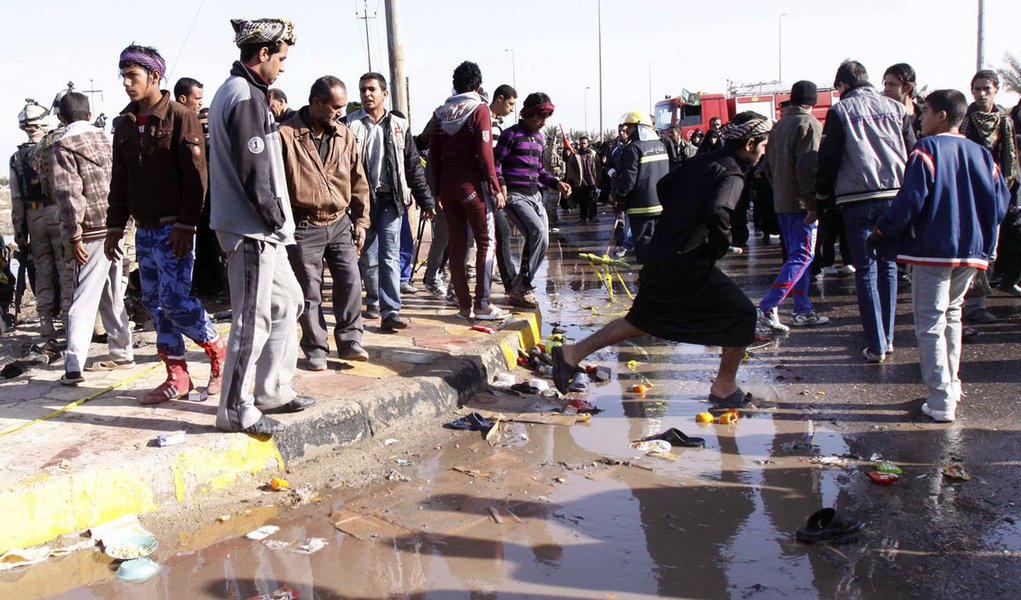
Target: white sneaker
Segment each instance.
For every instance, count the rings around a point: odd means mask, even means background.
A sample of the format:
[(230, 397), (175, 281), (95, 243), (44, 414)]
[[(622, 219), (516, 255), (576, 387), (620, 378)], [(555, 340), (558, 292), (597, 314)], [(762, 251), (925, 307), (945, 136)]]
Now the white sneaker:
[(799, 327), (821, 325), (829, 322), (829, 318), (813, 312), (801, 314), (794, 314), (792, 320), (792, 325)]
[(862, 354), (866, 361), (866, 362), (876, 364), (884, 362), (886, 358), (885, 354), (880, 355), (872, 354), (867, 347), (863, 349)]
[(944, 411), (934, 410), (929, 407), (927, 403), (923, 403), (921, 410), (922, 413), (937, 422), (944, 423), (954, 422), (955, 418), (955, 411)]
[(768, 312), (768, 314), (763, 312), (761, 308), (757, 308), (757, 321), (759, 326), (774, 332), (788, 332), (790, 328), (782, 323), (779, 318), (777, 309), (775, 307)]
[(822, 268), (820, 272), (826, 276), (835, 276), (839, 274), (839, 273), (836, 267), (831, 265), (826, 267)]
[(846, 274), (850, 275), (856, 273), (856, 269), (853, 265), (847, 264), (842, 267), (842, 270), (844, 274)]

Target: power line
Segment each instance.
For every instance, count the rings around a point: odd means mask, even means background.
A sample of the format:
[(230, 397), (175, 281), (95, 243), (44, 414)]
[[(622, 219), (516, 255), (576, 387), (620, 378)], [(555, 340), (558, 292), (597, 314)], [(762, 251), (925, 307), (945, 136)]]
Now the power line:
[(188, 30), (177, 55), (171, 68), (168, 73), (164, 74), (165, 77), (169, 82), (179, 60), (188, 42), (206, 1), (202, 0), (196, 12), (192, 22)]

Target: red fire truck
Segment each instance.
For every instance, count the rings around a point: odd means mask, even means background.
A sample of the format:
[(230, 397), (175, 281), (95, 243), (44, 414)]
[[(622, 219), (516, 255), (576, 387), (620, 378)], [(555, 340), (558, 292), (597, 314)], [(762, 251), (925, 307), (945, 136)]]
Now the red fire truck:
[[(781, 103), (790, 100), (790, 90), (778, 87), (774, 84), (756, 84), (749, 86), (731, 86), (727, 94), (717, 93), (685, 92), (679, 96), (662, 100), (656, 103), (654, 110), (654, 126), (661, 134), (672, 128), (680, 128), (684, 138), (688, 139), (692, 131), (700, 129), (704, 132), (708, 129), (710, 120), (719, 117), (725, 125), (733, 115), (745, 111), (754, 111), (777, 120), (780, 116)], [(830, 107), (840, 99), (837, 92), (831, 89), (819, 89), (817, 105), (811, 111), (823, 123)]]

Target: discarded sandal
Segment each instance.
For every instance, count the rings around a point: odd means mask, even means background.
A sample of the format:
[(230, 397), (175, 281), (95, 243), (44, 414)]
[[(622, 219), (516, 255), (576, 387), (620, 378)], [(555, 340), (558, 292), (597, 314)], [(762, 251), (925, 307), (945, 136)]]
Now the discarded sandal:
[(102, 361), (98, 361), (86, 366), (84, 370), (90, 372), (94, 372), (120, 370), (125, 370), (134, 368), (137, 364), (132, 360), (121, 361), (111, 360), (104, 360)]
[(737, 409), (753, 407), (752, 399), (752, 395), (743, 391), (739, 387), (735, 392), (724, 398), (716, 396), (710, 393), (708, 397), (709, 402), (713, 404), (718, 408)]
[(604, 366), (588, 365), (585, 369), (591, 379), (600, 383), (609, 381), (611, 377), (611, 368)]
[(444, 425), (445, 428), (459, 430), (482, 431), (487, 432), (493, 427), (493, 423), (478, 413), (474, 412), (449, 422)]
[(663, 440), (675, 447), (680, 447), (693, 448), (705, 446), (705, 439), (698, 437), (690, 437), (685, 434), (676, 428), (671, 428), (662, 433), (642, 438), (642, 441)]
[(568, 388), (568, 392), (576, 392), (583, 393), (588, 391), (587, 375), (579, 371), (575, 373)]
[(809, 543), (815, 543), (829, 540), (835, 537), (857, 532), (865, 527), (865, 523), (852, 518), (841, 515), (832, 508), (824, 508), (811, 515), (808, 519), (805, 527), (797, 530), (795, 538), (799, 541)]

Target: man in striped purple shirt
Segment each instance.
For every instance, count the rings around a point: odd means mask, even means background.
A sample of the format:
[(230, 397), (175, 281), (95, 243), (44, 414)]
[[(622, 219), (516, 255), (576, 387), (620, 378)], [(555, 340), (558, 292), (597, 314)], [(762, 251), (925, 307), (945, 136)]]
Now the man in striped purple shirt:
[(544, 259), (549, 244), (547, 215), (541, 197), (541, 186), (557, 190), (566, 195), (570, 194), (570, 186), (554, 177), (542, 165), (544, 138), (541, 132), (547, 118), (552, 115), (555, 107), (546, 93), (538, 92), (531, 94), (525, 99), (519, 122), (504, 130), (494, 151), (496, 170), (507, 199), (505, 211), (525, 237), (518, 274), (508, 295), (514, 307), (535, 308), (537, 303), (534, 293), (533, 279)]

